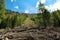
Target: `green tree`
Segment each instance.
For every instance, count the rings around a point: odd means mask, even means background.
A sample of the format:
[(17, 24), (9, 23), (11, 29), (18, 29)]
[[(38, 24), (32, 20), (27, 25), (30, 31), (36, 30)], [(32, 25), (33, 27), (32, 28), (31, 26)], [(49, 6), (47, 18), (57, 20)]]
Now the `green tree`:
[(0, 0), (0, 15), (4, 15), (5, 13), (5, 0)]
[(18, 15), (17, 17), (16, 24), (17, 26), (21, 26), (22, 24), (26, 18), (26, 16), (22, 15)]
[(47, 10), (47, 8), (46, 10), (43, 3), (42, 5), (40, 1), (40, 4), (37, 6), (39, 6), (38, 9), (40, 13), (41, 15), (42, 13), (42, 18), (45, 29), (47, 26), (48, 24), (49, 26), (50, 20), (50, 14)]
[(53, 12), (52, 11), (53, 18), (53, 22), (54, 26), (53, 24), (54, 28), (56, 26), (60, 26), (60, 11), (58, 10)]
[(0, 0), (0, 27), (1, 27), (3, 23), (4, 25), (4, 20), (6, 16), (5, 15), (5, 0)]

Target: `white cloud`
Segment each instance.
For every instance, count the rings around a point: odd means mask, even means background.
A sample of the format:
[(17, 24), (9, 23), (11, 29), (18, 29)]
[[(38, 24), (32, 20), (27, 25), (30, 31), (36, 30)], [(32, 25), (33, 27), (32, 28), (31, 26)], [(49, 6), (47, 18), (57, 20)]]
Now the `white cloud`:
[(29, 10), (25, 10), (24, 14), (25, 13), (29, 13)]
[(44, 7), (52, 12), (53, 11), (60, 10), (60, 0), (56, 0), (56, 1), (54, 4), (47, 6)]
[[(44, 7), (47, 9), (52, 12), (53, 11), (60, 10), (60, 0), (55, 0), (57, 1), (53, 4), (52, 4)], [(38, 8), (39, 2), (43, 3), (43, 4), (47, 1), (45, 0), (39, 0), (36, 5), (36, 8)]]
[(43, 5), (46, 1), (47, 0), (40, 0)]
[(11, 0), (12, 3), (14, 0)]
[(36, 7), (37, 9), (40, 1), (38, 1), (36, 5)]
[(36, 8), (38, 8), (40, 1), (43, 5), (46, 1), (47, 0), (39, 0), (36, 5)]
[(11, 2), (15, 1), (17, 0), (11, 0)]
[(18, 9), (19, 9), (19, 6), (16, 6), (13, 8)]

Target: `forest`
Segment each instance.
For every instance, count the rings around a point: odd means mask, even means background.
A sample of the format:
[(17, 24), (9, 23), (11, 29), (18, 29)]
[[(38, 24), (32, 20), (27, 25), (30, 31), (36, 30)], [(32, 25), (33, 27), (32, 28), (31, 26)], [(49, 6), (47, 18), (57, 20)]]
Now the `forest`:
[(60, 10), (55, 11), (51, 12), (46, 9), (43, 4), (40, 3), (38, 10), (39, 10), (39, 13), (35, 14), (35, 13), (30, 14), (28, 13), (22, 13), (9, 10), (5, 9), (5, 5), (6, 7), (5, 2), (6, 1), (0, 1), (0, 29), (4, 29), (2, 28), (6, 29), (5, 28), (7, 29), (16, 27), (21, 26), (21, 27), (30, 28), (31, 27), (41, 29), (42, 28), (43, 29), (51, 27), (60, 27)]

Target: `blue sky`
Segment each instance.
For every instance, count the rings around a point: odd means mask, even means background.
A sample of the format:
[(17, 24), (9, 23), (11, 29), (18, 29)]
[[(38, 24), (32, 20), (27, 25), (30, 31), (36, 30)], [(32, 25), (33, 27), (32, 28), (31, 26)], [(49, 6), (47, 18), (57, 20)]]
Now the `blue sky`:
[[(6, 0), (6, 9), (12, 10), (12, 11), (17, 11), (17, 12), (25, 12), (25, 13), (37, 13), (38, 10), (37, 10), (36, 5), (39, 5), (37, 4), (39, 2), (39, 0)], [(52, 6), (53, 7), (53, 5), (55, 5), (55, 2), (57, 4), (56, 2), (57, 2), (56, 0), (42, 0), (45, 1), (44, 4), (48, 10), (53, 10)], [(57, 1), (60, 1), (60, 0)], [(60, 6), (59, 6), (60, 7)], [(50, 7), (50, 8), (49, 7)], [(49, 8), (49, 9), (48, 8)], [(51, 8), (52, 8), (52, 9)]]

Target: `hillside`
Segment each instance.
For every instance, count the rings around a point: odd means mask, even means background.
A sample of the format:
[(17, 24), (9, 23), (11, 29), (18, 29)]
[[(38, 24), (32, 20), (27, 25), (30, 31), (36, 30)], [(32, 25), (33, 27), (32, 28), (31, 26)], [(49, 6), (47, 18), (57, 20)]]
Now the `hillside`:
[[(41, 3), (43, 2), (45, 2), (42, 0), (41, 1), (40, 3), (40, 0), (38, 1), (37, 2), (36, 0), (37, 4), (34, 8), (33, 4), (34, 5), (36, 4), (34, 3), (35, 1), (34, 1), (33, 0), (32, 5), (31, 2), (30, 3), (31, 0), (29, 1), (25, 0), (22, 1), (22, 0), (21, 1), (17, 0), (6, 0), (8, 1), (4, 0), (3, 1), (1, 0), (0, 1), (0, 40), (60, 40), (60, 9), (59, 8), (60, 6), (59, 6), (60, 2), (57, 1), (57, 3), (53, 3), (55, 4), (49, 7), (48, 5), (50, 4), (46, 5), (46, 7), (44, 3)], [(58, 7), (54, 7), (57, 5)], [(48, 2), (45, 3), (47, 4)], [(57, 8), (59, 9), (54, 9)], [(16, 3), (17, 2), (19, 3)], [(22, 2), (22, 5), (21, 3)], [(20, 6), (21, 5), (23, 6)], [(37, 6), (37, 9), (36, 7)]]
[[(42, 16), (43, 15), (38, 13), (38, 14), (26, 14), (26, 13), (18, 13), (18, 12), (14, 12), (14, 11), (6, 10), (5, 17), (2, 20), (0, 24), (0, 39), (5, 39), (5, 40), (8, 40), (9, 39), (9, 40), (60, 40), (60, 26), (58, 25), (60, 21), (59, 19), (59, 15), (55, 15), (54, 13), (59, 14), (60, 12), (59, 11), (53, 12), (52, 14), (49, 15), (52, 15), (53, 13), (55, 16), (52, 17), (52, 16), (50, 16), (51, 17), (51, 19), (49, 19), (50, 21), (49, 22), (46, 22), (46, 20), (48, 21), (48, 19), (45, 19), (45, 22), (44, 21)], [(53, 17), (57, 17), (57, 19), (55, 20)], [(44, 18), (48, 18), (44, 16)], [(56, 13), (56, 12), (59, 12), (59, 13)], [(56, 20), (58, 20), (56, 21)], [(45, 24), (45, 23), (47, 23)], [(45, 14), (44, 14), (45, 15)], [(57, 16), (58, 16), (58, 17)], [(3, 20), (4, 19), (4, 20)], [(4, 26), (3, 25), (4, 25)], [(1, 28), (2, 27), (2, 28)]]

